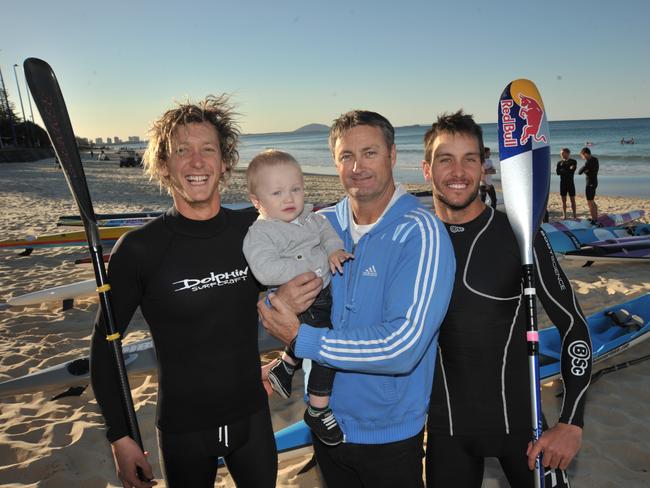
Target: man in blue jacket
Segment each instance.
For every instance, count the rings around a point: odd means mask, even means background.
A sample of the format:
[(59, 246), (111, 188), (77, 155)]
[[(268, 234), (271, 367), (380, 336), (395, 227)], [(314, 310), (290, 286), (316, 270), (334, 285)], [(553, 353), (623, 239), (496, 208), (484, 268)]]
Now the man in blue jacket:
[(354, 259), (345, 263), (343, 273), (334, 275), (331, 282), (333, 299), (332, 330), (319, 329), (300, 323), (294, 310), (277, 295), (269, 295), (271, 307), (264, 301), (257, 303), (263, 322), (269, 332), (293, 347), (297, 356), (313, 360), (337, 370), (330, 405), (345, 435), (345, 442), (333, 447), (314, 440), (314, 451), (327, 485), (334, 487), (422, 487), (423, 434), (435, 363), (438, 329), (445, 315), (453, 286), (455, 261), (449, 236), (441, 222), (393, 180), (392, 170), (396, 162), (394, 130), (388, 120), (374, 112), (356, 110), (340, 116), (331, 127), (329, 142), (339, 176), (347, 195), (340, 203), (322, 211), (344, 242), (346, 250), (354, 254)]

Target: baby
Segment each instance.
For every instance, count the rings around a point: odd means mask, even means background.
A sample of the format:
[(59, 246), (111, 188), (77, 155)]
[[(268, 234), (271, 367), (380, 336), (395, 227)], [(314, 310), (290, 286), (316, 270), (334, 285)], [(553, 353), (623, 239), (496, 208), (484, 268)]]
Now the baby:
[[(267, 150), (255, 156), (249, 165), (246, 174), (250, 199), (261, 215), (250, 228), (244, 240), (243, 250), (252, 272), (258, 281), (267, 286), (276, 287), (307, 271), (313, 271), (323, 279), (323, 288), (310, 308), (299, 316), (301, 322), (317, 327), (332, 328), (330, 317), (331, 304), (330, 273), (343, 272), (343, 263), (354, 256), (343, 249), (343, 243), (326, 219), (312, 212), (312, 205), (304, 205), (304, 186), (303, 175), (299, 164), (289, 153), (275, 150)], [(309, 404), (304, 416), (305, 422), (322, 442), (329, 445), (336, 445), (343, 441), (343, 434), (329, 406), (329, 400), (334, 379), (334, 370), (314, 362), (309, 377), (307, 388)], [(269, 370), (269, 380), (274, 390), (284, 398), (290, 398), (293, 373), (300, 367), (301, 360), (294, 356), (290, 348), (286, 348), (281, 359)]]

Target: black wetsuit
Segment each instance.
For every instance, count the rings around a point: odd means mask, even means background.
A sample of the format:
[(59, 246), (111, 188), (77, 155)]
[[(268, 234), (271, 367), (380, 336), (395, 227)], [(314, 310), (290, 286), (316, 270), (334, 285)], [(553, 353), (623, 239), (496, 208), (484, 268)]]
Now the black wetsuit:
[[(525, 308), (523, 298), (521, 258), (517, 242), (505, 214), (486, 208), (479, 217), (464, 225), (447, 225), (454, 247), (457, 264), (455, 285), (448, 311), (440, 330), (437, 362), (428, 417), (427, 468), (428, 487), (449, 486), (460, 487), (481, 486), (484, 457), (498, 457), (511, 485), (519, 487), (533, 486), (533, 476), (527, 465), (526, 449), (531, 430)], [(566, 393), (559, 422), (582, 426), (586, 390), (590, 380), (591, 362), (576, 368), (569, 353), (570, 345), (582, 341), (591, 349), (587, 326), (568, 279), (559, 266), (545, 235), (541, 231), (537, 236), (534, 249), (537, 266), (536, 292), (549, 316), (564, 338), (562, 354), (562, 374)]]
[(591, 155), (585, 162), (585, 164), (579, 169), (579, 174), (585, 173), (586, 177), (586, 181), (585, 194), (587, 200), (594, 200), (597, 186), (598, 186), (598, 179), (597, 177), (599, 169), (599, 162), (597, 158)]
[[(277, 459), (266, 394), (261, 382), (260, 363), (257, 340), (258, 322), (256, 304), (260, 287), (249, 270), (242, 251), (243, 238), (257, 213), (222, 208), (217, 216), (207, 221), (194, 221), (184, 218), (174, 208), (150, 223), (127, 234), (115, 246), (109, 266), (109, 273), (115, 322), (122, 334), (139, 305), (154, 338), (158, 364), (158, 393), (157, 424), (164, 470), (169, 486), (213, 486), (217, 470), (217, 457), (224, 457), (238, 486), (275, 486)], [(110, 443), (128, 434), (103, 326), (98, 319), (93, 336), (91, 356), (92, 385), (108, 427), (107, 436)], [(240, 454), (247, 451), (248, 459)]]
[(560, 177), (560, 192), (561, 196), (566, 196), (567, 194), (574, 197), (576, 193), (574, 181), (574, 176), (577, 166), (576, 160), (572, 159), (558, 161), (556, 168), (556, 172)]

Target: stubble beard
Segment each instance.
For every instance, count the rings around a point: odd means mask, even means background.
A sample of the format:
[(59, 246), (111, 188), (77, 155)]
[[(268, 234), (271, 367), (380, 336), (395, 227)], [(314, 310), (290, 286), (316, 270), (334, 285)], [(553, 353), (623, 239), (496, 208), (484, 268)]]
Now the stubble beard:
[(479, 193), (477, 187), (477, 191), (473, 193), (464, 202), (458, 203), (453, 203), (448, 200), (443, 194), (434, 188), (433, 191), (435, 199), (439, 201), (448, 208), (455, 211), (463, 210), (470, 206), (477, 198)]

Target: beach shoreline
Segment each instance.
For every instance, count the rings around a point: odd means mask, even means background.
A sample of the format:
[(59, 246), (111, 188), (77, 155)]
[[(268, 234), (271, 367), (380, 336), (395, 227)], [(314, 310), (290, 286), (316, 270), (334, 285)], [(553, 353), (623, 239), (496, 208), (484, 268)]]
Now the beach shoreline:
[[(0, 485), (10, 487), (118, 487), (109, 446), (105, 439), (102, 419), (90, 387), (82, 395), (49, 401), (59, 391), (45, 391), (0, 399)], [(650, 360), (607, 375), (593, 384), (588, 393), (583, 447), (569, 471), (573, 488), (650, 486)], [(0, 381), (16, 377), (86, 355), (98, 302), (94, 296), (76, 300), (73, 309), (63, 311), (60, 303), (51, 302), (33, 306), (0, 309)], [(28, 163), (7, 163), (0, 165), (3, 211), (0, 218), (4, 239), (65, 231), (55, 223), (60, 215), (78, 214), (61, 170), (50, 160)], [(36, 249), (31, 256), (18, 256), (16, 250), (0, 250), (0, 303), (21, 294), (94, 277), (90, 266), (71, 264), (75, 259), (88, 255), (85, 248)], [(119, 168), (117, 162), (83, 161), (96, 213), (164, 210), (171, 205), (171, 198), (143, 175), (140, 168)], [(602, 264), (583, 269), (582, 263), (561, 261), (585, 314), (650, 293), (650, 266)], [(143, 375), (132, 380), (133, 395), (145, 446), (149, 449), (155, 473), (160, 476), (154, 424), (157, 380), (155, 375)], [(280, 462), (278, 487), (322, 487), (315, 469), (299, 472), (310, 460), (309, 452)], [(344, 196), (337, 176), (306, 174), (306, 201), (331, 204)], [(299, 392), (289, 400), (271, 398), (272, 419), (276, 430), (300, 419), (304, 408)], [(647, 211), (643, 221), (650, 222), (650, 198), (596, 196), (601, 211), (618, 213), (636, 209)], [(544, 408), (550, 423), (556, 422), (561, 403), (559, 382), (543, 387)], [(235, 171), (223, 198), (224, 203), (247, 201), (244, 171)], [(595, 370), (650, 354), (650, 340), (598, 365)], [(132, 321), (125, 343), (148, 338), (148, 330), (139, 311)], [(485, 488), (507, 487), (496, 463), (489, 462), (486, 471)], [(551, 220), (561, 216), (560, 196), (552, 192), (548, 201)], [(578, 195), (578, 218), (589, 216), (584, 198)], [(233, 487), (232, 479), (220, 471), (217, 487)], [(431, 189), (427, 183), (404, 185), (411, 192)], [(279, 352), (264, 354), (265, 362), (277, 356)], [(540, 312), (540, 322), (548, 325), (548, 319)], [(301, 390), (296, 382), (294, 391)]]

